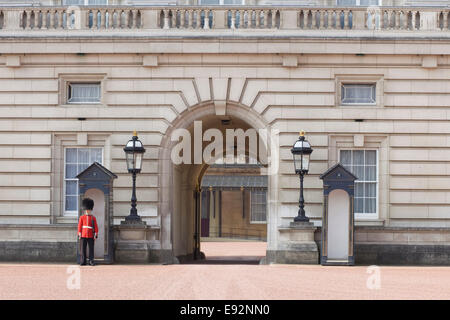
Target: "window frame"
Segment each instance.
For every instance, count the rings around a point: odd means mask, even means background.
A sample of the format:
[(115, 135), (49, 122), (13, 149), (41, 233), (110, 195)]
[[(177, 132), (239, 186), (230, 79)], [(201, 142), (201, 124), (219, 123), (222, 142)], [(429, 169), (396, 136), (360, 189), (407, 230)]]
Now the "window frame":
[[(104, 163), (104, 155), (105, 151), (103, 146), (64, 146), (63, 149), (63, 174), (62, 179), (63, 183), (62, 188), (62, 216), (69, 217), (73, 217), (78, 215), (78, 210), (72, 211), (70, 211), (66, 210), (66, 181), (76, 181), (77, 183), (77, 197), (79, 196), (78, 189), (78, 179), (74, 178), (67, 179), (66, 176), (66, 150), (69, 149), (101, 149), (102, 155), (102, 166)], [(78, 162), (77, 160), (77, 164), (78, 166)]]
[[(91, 106), (95, 105), (96, 106), (105, 105), (105, 83), (107, 74), (69, 74), (59, 73), (59, 105), (66, 107), (82, 106), (84, 105)], [(100, 100), (97, 102), (83, 102), (69, 103), (68, 101), (69, 85), (72, 83), (100, 83)]]
[[(66, 84), (66, 104), (71, 105), (96, 104), (101, 104), (102, 98), (102, 85), (101, 81), (68, 81)], [(99, 88), (99, 94), (98, 101), (87, 101), (73, 102), (69, 101), (71, 93), (72, 88), (71, 90), (73, 84), (98, 84)]]
[[(379, 152), (378, 148), (360, 148), (340, 147), (338, 150), (338, 162), (342, 164), (341, 161), (341, 151), (350, 151), (353, 153), (353, 151), (376, 151), (376, 181), (367, 181), (363, 180), (363, 181), (356, 180), (355, 183), (375, 183), (376, 185), (375, 189), (376, 193), (375, 204), (376, 208), (375, 213), (358, 213), (354, 212), (355, 219), (362, 220), (374, 220), (379, 219), (380, 202), (379, 193), (379, 187), (380, 183), (379, 172), (380, 168), (379, 167)], [(352, 154), (351, 158), (354, 159)], [(355, 200), (355, 193), (354, 198)], [(352, 159), (352, 165), (353, 161)], [(354, 211), (354, 206), (353, 209)]]
[[(354, 108), (361, 109), (358, 107), (375, 108), (380, 108), (384, 107), (384, 75), (371, 75), (369, 74), (365, 75), (343, 74), (336, 74), (335, 77), (335, 106), (343, 108)], [(376, 102), (368, 104), (360, 103), (356, 103), (346, 104), (342, 103), (342, 84), (375, 84), (375, 94)]]
[[(340, 104), (343, 106), (356, 106), (360, 105), (365, 106), (376, 106), (377, 104), (377, 83), (375, 82), (369, 82), (363, 83), (365, 82), (361, 82), (355, 83), (357, 82), (352, 82), (342, 81), (340, 84)], [(375, 92), (375, 101), (373, 102), (343, 102), (343, 98), (342, 93), (343, 90), (345, 85), (359, 85), (374, 86)]]
[[(268, 194), (267, 190), (250, 190), (250, 215), (249, 220), (250, 224), (267, 224), (267, 215), (268, 207), (267, 202)], [(265, 221), (257, 221), (253, 220), (253, 198), (252, 196), (255, 191), (264, 192), (265, 192), (266, 196), (266, 202), (265, 206), (266, 210), (265, 215)]]

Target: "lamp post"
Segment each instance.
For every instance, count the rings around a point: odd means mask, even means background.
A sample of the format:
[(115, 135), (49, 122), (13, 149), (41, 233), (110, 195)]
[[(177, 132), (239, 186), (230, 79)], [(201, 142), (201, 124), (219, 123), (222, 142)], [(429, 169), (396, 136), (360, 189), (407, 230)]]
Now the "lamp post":
[(142, 159), (145, 152), (145, 148), (143, 147), (142, 143), (138, 138), (136, 131), (134, 131), (132, 139), (128, 141), (124, 149), (126, 156), (126, 160), (128, 172), (132, 174), (132, 180), (133, 182), (132, 189), (131, 206), (130, 213), (125, 219), (125, 223), (137, 223), (141, 222), (141, 217), (137, 214), (136, 203), (137, 200), (136, 195), (136, 174), (141, 172), (142, 164)]
[(305, 132), (301, 130), (299, 138), (296, 142), (291, 150), (293, 156), (295, 171), (296, 174), (299, 174), (300, 178), (300, 189), (299, 208), (297, 217), (294, 218), (294, 222), (309, 222), (309, 218), (305, 214), (304, 206), (303, 187), (303, 178), (305, 174), (307, 174), (309, 169), (310, 155), (313, 151), (309, 142), (304, 137)]

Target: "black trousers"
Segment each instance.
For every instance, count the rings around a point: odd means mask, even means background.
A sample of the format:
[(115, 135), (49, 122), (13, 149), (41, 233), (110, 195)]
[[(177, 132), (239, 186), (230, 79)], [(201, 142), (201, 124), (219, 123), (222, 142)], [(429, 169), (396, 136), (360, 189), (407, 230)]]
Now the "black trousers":
[(88, 257), (89, 261), (93, 261), (94, 259), (94, 238), (81, 238), (81, 249), (82, 247), (81, 254), (81, 263), (85, 264), (86, 262), (86, 253), (87, 245), (89, 248), (89, 253)]

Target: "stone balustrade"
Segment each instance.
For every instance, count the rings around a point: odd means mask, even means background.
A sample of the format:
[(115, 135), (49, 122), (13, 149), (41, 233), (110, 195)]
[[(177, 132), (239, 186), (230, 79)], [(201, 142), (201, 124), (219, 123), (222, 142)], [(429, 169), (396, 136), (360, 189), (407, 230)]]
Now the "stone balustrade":
[(207, 7), (203, 6), (131, 7), (104, 7), (6, 7), (0, 8), (0, 29), (5, 30), (23, 31), (54, 30), (150, 30), (172, 30), (189, 29), (193, 30), (224, 29), (237, 30), (241, 29), (318, 30), (380, 30), (450, 31), (450, 8), (421, 8), (405, 7), (401, 8), (385, 7), (324, 8), (320, 7), (309, 8), (303, 7), (279, 7), (257, 6), (253, 7), (239, 6), (230, 7), (226, 6)]

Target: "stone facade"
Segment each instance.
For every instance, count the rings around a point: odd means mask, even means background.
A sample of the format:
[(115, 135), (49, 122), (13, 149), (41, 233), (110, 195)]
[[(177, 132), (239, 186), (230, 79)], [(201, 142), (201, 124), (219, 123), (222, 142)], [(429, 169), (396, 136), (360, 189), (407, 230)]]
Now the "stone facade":
[[(256, 7), (239, 9), (184, 7), (124, 7), (71, 10), (30, 7), (1, 8), (0, 73), (0, 260), (54, 260), (56, 247), (66, 252), (57, 256), (70, 259), (74, 256), (76, 216), (64, 214), (64, 149), (70, 147), (102, 147), (104, 165), (118, 176), (114, 184), (114, 212), (118, 249), (127, 246), (121, 242), (119, 223), (128, 214), (132, 180), (126, 169), (123, 147), (135, 129), (146, 148), (142, 173), (137, 178), (138, 212), (150, 227), (142, 231), (142, 245), (136, 250), (145, 251), (143, 260), (173, 263), (175, 257), (192, 254), (194, 222), (192, 193), (204, 171), (204, 164), (174, 166), (170, 161), (171, 135), (178, 128), (192, 129), (193, 120), (203, 120), (204, 129), (216, 127), (217, 119), (231, 118), (238, 127), (279, 130), (279, 148), (268, 153), (279, 161), (279, 169), (269, 177), (268, 252), (278, 251), (282, 231), (289, 226), (298, 209), (298, 178), (294, 173), (290, 149), (303, 128), (313, 148), (310, 171), (305, 180), (306, 213), (320, 231), (323, 199), (319, 175), (337, 162), (342, 149), (377, 149), (377, 214), (373, 218), (356, 217), (356, 263), (360, 254), (361, 263), (384, 262), (383, 251), (390, 256), (409, 250), (422, 253), (408, 263), (422, 263), (425, 257), (437, 263), (444, 263), (443, 255), (449, 253), (450, 203), (450, 52), (449, 9), (408, 7), (403, 9), (387, 8), (381, 11), (311, 7)], [(340, 96), (342, 83), (376, 83), (376, 105), (342, 105)], [(97, 82), (101, 84), (101, 102), (94, 104), (67, 104), (67, 85), (72, 82)], [(242, 26), (236, 17), (254, 17), (256, 11), (262, 19), (250, 19)]]

